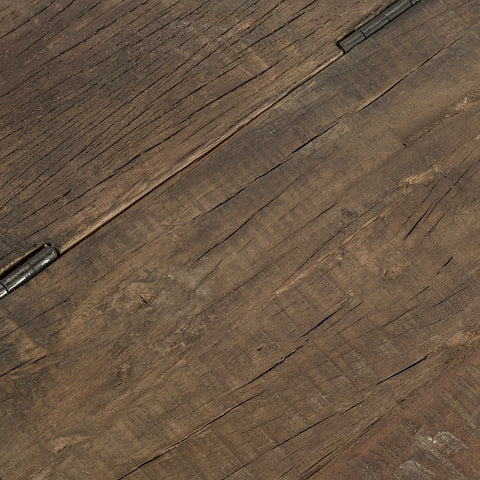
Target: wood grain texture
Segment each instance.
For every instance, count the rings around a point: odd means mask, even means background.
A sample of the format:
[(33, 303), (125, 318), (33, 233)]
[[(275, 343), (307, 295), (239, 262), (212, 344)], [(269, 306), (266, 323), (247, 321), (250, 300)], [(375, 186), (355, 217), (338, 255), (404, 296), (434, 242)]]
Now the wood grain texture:
[(389, 0), (342, 0), (331, 2), (304, 0), (285, 1), (263, 0), (200, 1), (128, 0), (23, 0), (6, 6), (0, 12), (2, 27), (0, 35), (0, 114), (0, 264), (2, 268), (39, 244), (50, 241), (63, 251), (123, 210), (127, 206), (219, 143), (341, 54), (334, 42), (364, 17), (373, 14)]
[(340, 456), (322, 472), (311, 478), (315, 479), (338, 479), (347, 480), (361, 478), (368, 480), (391, 478), (395, 480), (436, 480), (445, 478), (463, 480), (480, 478), (480, 459), (478, 453), (480, 449), (480, 382), (479, 332), (477, 327), (471, 331), (454, 335), (438, 353), (444, 360), (442, 376), (436, 378), (425, 387), (414, 391), (410, 397), (387, 416), (355, 447), (346, 454)]
[[(53, 266), (1, 302), (0, 397), (3, 435), (0, 440), (0, 476), (5, 479), (249, 479), (318, 479), (364, 439), (373, 442), (393, 408), (446, 370), (445, 357), (437, 353), (476, 326), (479, 308), (478, 212), (480, 185), (480, 65), (470, 53), (480, 47), (480, 14), (475, 1), (428, 0), (327, 68), (185, 172), (160, 187), (62, 257)], [(444, 428), (431, 424), (424, 435), (433, 437)], [(429, 468), (416, 454), (405, 457)], [(479, 376), (470, 368), (474, 389)]]

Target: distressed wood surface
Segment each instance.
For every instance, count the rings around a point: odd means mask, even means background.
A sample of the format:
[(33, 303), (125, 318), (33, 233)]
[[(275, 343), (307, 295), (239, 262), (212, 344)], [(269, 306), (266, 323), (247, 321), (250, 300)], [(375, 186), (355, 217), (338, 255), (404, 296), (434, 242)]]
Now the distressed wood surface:
[[(480, 64), (471, 57), (480, 46), (480, 12), (475, 1), (425, 0), (392, 24), (312, 78), (197, 164), (164, 184), (61, 257), (53, 266), (1, 301), (0, 386), (1, 401), (0, 476), (4, 479), (233, 479), (288, 479), (331, 478), (329, 474), (358, 476), (368, 453), (361, 444), (378, 448), (379, 469), (431, 468), (417, 452), (404, 447), (404, 455), (388, 460), (386, 418), (404, 405), (418, 413), (416, 436), (422, 441), (447, 430), (474, 453), (453, 467), (467, 478), (476, 478), (473, 468), (479, 441), (436, 423), (419, 395), (448, 370), (443, 351), (476, 327), (480, 305), (479, 288), (478, 218), (480, 183)], [(479, 394), (476, 368), (467, 368), (474, 397)], [(350, 466), (340, 460), (358, 448), (359, 463)], [(403, 436), (393, 450), (413, 439)], [(380, 471), (376, 478), (390, 478)]]
[(0, 102), (0, 270), (43, 242), (52, 242), (63, 252), (166, 179), (224, 140), (291, 90), (341, 54), (335, 42), (366, 16), (371, 15), (387, 4), (388, 0), (338, 0), (334, 3), (308, 0), (281, 1), (267, 0), (200, 1), (130, 0), (24, 0), (0, 5)]
[(480, 478), (480, 380), (479, 330), (477, 326), (472, 330), (454, 335), (437, 353), (443, 360), (442, 375), (436, 378), (424, 388), (416, 390), (406, 401), (396, 407), (389, 415), (385, 416), (357, 446), (340, 456), (322, 472), (311, 478), (320, 479), (347, 480), (361, 478), (367, 480), (390, 478), (394, 480), (437, 480), (444, 479), (467, 480)]

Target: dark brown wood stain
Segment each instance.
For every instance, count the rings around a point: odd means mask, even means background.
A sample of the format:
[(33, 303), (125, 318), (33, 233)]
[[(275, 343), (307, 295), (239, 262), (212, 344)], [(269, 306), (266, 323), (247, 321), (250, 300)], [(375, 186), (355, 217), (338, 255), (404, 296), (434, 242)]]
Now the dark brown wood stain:
[[(208, 3), (117, 2), (73, 3), (62, 11), (58, 3), (34, 2), (40, 18), (58, 8), (54, 29), (37, 30), (26, 1), (5, 24), (10, 54), (16, 51), (25, 64), (7, 67), (3, 89), (11, 89), (18, 121), (39, 127), (10, 134), (18, 153), (6, 158), (4, 197), (31, 218), (20, 228), (2, 223), (5, 254), (28, 243), (33, 226), (58, 238), (66, 252), (42, 274), (0, 301), (0, 477), (5, 480), (288, 479), (480, 479), (478, 336), (480, 145), (480, 64), (472, 53), (480, 48), (480, 10), (475, 0), (425, 0), (277, 102), (179, 175), (170, 176), (188, 152), (208, 145), (285, 88), (331, 57), (329, 48), (313, 53), (323, 34), (308, 35), (308, 25), (331, 9), (331, 3), (235, 3), (235, 7), (256, 13), (238, 27), (246, 36), (231, 32), (230, 42), (244, 54), (227, 58), (260, 69), (279, 61), (278, 43), (291, 42), (289, 34), (305, 37), (280, 72), (273, 66), (254, 89), (233, 95), (227, 106), (208, 102), (240, 80), (216, 84), (200, 66), (186, 81), (191, 89), (199, 82), (212, 83), (212, 97), (200, 93), (191, 104), (173, 96), (160, 107), (151, 99), (131, 101), (129, 109), (111, 113), (128, 99), (123, 82), (135, 84), (136, 67), (128, 71), (127, 23), (143, 29), (141, 69), (150, 49), (159, 48), (154, 31), (160, 21), (186, 22), (176, 41), (165, 37), (165, 55), (182, 36), (198, 36), (198, 24), (206, 28), (196, 48), (213, 48), (231, 8)], [(70, 80), (42, 71), (54, 92), (55, 79), (71, 89), (71, 113), (59, 113), (69, 102), (68, 90), (61, 90), (36, 125), (32, 118), (40, 64), (62, 62), (73, 75)], [(163, 157), (160, 149), (125, 168), (128, 175), (114, 169), (162, 137), (156, 129), (187, 118), (180, 134), (166, 142), (172, 156)], [(347, 14), (328, 22), (332, 44), (360, 20)], [(75, 133), (80, 127), (94, 129), (92, 149), (70, 161), (63, 153), (83, 148)], [(94, 115), (113, 115), (109, 141), (96, 143)], [(73, 200), (49, 201), (48, 182), (76, 193)], [(337, 7), (346, 12), (375, 11), (374, 2), (350, 2)], [(89, 94), (88, 71), (82, 71), (82, 54), (99, 62)], [(158, 184), (149, 194), (114, 217), (113, 204), (130, 205), (137, 194)], [(254, 27), (268, 20), (281, 29), (265, 38)], [(30, 29), (31, 49), (13, 39), (22, 28)], [(43, 213), (33, 212), (34, 192), (52, 220), (47, 229)], [(125, 126), (143, 111), (153, 126)], [(92, 172), (111, 177), (103, 187), (92, 188)], [(126, 65), (104, 58), (111, 50), (114, 41)], [(297, 31), (284, 25), (304, 8)], [(48, 60), (40, 38), (54, 34)], [(31, 170), (19, 168), (34, 151), (38, 158)], [(53, 158), (43, 155), (55, 142), (65, 141)], [(193, 52), (177, 44), (187, 63)], [(146, 72), (136, 93), (148, 87)], [(97, 221), (104, 226), (84, 238)], [(18, 182), (10, 176), (16, 162)], [(21, 147), (17, 135), (27, 135)]]

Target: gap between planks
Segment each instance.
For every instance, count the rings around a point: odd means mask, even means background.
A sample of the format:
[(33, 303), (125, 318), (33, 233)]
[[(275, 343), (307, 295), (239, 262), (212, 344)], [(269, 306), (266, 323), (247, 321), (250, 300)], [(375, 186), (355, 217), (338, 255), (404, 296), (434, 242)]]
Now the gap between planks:
[[(60, 255), (64, 254), (85, 240), (111, 221), (126, 211), (131, 207), (149, 195), (160, 186), (193, 168), (208, 155), (233, 137), (241, 130), (267, 112), (310, 80), (319, 73), (341, 58), (345, 53), (339, 50), (337, 54), (327, 61), (322, 64), (271, 101), (258, 108), (221, 136), (190, 156), (173, 171), (160, 180), (149, 189), (131, 200), (122, 204), (116, 209), (107, 214), (102, 216), (85, 231), (81, 234), (74, 237), (61, 246), (55, 243), (54, 239), (50, 239), (50, 244), (56, 248)], [(10, 265), (17, 263), (18, 259), (10, 263)]]

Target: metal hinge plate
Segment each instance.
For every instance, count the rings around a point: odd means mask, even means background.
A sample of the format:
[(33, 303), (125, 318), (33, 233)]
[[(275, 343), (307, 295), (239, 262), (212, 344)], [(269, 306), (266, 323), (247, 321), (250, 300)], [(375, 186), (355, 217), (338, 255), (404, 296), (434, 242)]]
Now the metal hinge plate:
[(59, 255), (57, 250), (49, 245), (45, 245), (41, 249), (5, 275), (0, 280), (0, 299), (29, 280), (40, 272), (57, 259)]
[(382, 28), (421, 0), (398, 0), (372, 19), (366, 23), (357, 28), (338, 42), (338, 46), (345, 52), (347, 52), (373, 34)]

